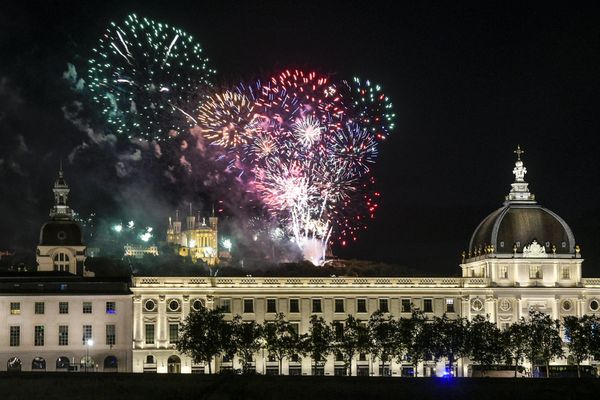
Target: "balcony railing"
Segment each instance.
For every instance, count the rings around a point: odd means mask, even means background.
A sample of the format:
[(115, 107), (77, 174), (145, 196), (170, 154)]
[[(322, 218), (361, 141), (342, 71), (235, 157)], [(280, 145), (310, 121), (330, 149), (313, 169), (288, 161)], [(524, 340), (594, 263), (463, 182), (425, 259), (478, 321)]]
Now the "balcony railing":
[(410, 287), (419, 288), (449, 288), (472, 287), (485, 287), (490, 286), (490, 279), (478, 277), (461, 278), (456, 277), (324, 277), (201, 277), (133, 277), (134, 288), (165, 287), (282, 287), (321, 287), (340, 288), (345, 287), (350, 288), (365, 287), (406, 288)]

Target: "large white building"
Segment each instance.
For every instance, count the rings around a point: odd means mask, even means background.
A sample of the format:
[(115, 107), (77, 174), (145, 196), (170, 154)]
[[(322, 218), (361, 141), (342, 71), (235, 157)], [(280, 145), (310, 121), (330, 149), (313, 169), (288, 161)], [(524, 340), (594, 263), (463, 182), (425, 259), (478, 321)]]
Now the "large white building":
[[(415, 277), (193, 277), (134, 277), (129, 292), (124, 288), (109, 290), (116, 282), (100, 282), (80, 277), (71, 278), (80, 285), (70, 284), (65, 277), (60, 284), (55, 276), (53, 285), (45, 286), (44, 278), (29, 277), (27, 282), (0, 281), (0, 326), (5, 326), (0, 331), (0, 371), (19, 360), (24, 370), (33, 367), (40, 356), (49, 363), (62, 357), (70, 358), (72, 364), (85, 366), (85, 351), (89, 350), (96, 363), (111, 355), (118, 358), (119, 369), (137, 372), (207, 373), (208, 365), (194, 365), (190, 358), (177, 352), (175, 348), (181, 322), (193, 309), (222, 307), (228, 320), (239, 314), (244, 320), (262, 322), (273, 320), (280, 311), (295, 325), (300, 333), (308, 332), (310, 315), (319, 315), (329, 322), (342, 321), (350, 314), (364, 321), (375, 311), (381, 310), (397, 317), (410, 316), (411, 307), (417, 307), (430, 317), (446, 313), (450, 318), (486, 315), (502, 328), (526, 315), (530, 309), (537, 309), (559, 319), (569, 315), (600, 314), (600, 278), (582, 278), (583, 260), (571, 229), (558, 215), (538, 204), (525, 181), (526, 170), (520, 156), (522, 151), (517, 149), (517, 159), (513, 172), (515, 179), (503, 205), (483, 220), (475, 230), (460, 265), (462, 277), (419, 278)], [(395, 361), (384, 370), (379, 370), (377, 361), (362, 355), (353, 361), (352, 372), (358, 375), (410, 375), (413, 366)], [(283, 374), (312, 374), (311, 359), (295, 358), (283, 362)], [(261, 351), (253, 358), (253, 365), (258, 373), (276, 373), (279, 363)], [(330, 355), (324, 367), (314, 373), (333, 375), (345, 373), (343, 362)], [(445, 363), (424, 362), (419, 365), (419, 375), (441, 374)], [(239, 361), (220, 358), (214, 361), (213, 371), (240, 367)], [(100, 344), (87, 350), (82, 339), (88, 325), (92, 325), (94, 342)], [(61, 327), (68, 324), (71, 341), (60, 348)], [(457, 374), (466, 376), (469, 362), (463, 359), (458, 365)], [(112, 324), (116, 330), (116, 345), (109, 345), (108, 333)], [(68, 318), (60, 313), (62, 302), (70, 304)], [(86, 315), (86, 304), (91, 302), (94, 315)], [(115, 302), (116, 314), (110, 313), (109, 302)], [(94, 287), (95, 294), (87, 291), (85, 282)], [(67, 243), (61, 243), (61, 249), (71, 249)], [(35, 346), (41, 334), (44, 344)], [(42, 302), (43, 314), (36, 313)]]
[(25, 371), (54, 371), (81, 370), (104, 371), (131, 371), (131, 294), (128, 280), (95, 278), (84, 266), (85, 252), (81, 228), (73, 219), (73, 213), (67, 203), (69, 189), (61, 170), (53, 188), (55, 203), (50, 213), (50, 220), (42, 226), (37, 250), (38, 272), (26, 275), (0, 277), (0, 370)]
[[(205, 371), (203, 366), (194, 366), (189, 358), (174, 351), (178, 325), (192, 309), (205, 305), (210, 308), (218, 306), (225, 308), (227, 319), (239, 314), (246, 320), (254, 320), (261, 323), (274, 319), (277, 312), (282, 312), (303, 333), (308, 332), (310, 315), (317, 314), (329, 322), (342, 321), (350, 314), (365, 321), (375, 310), (383, 310), (397, 317), (410, 317), (411, 305), (419, 308), (429, 316), (446, 314), (450, 317), (485, 315), (502, 327), (515, 322), (533, 308), (549, 314), (556, 319), (571, 315), (600, 314), (600, 278), (582, 278), (582, 258), (571, 229), (559, 216), (538, 204), (525, 181), (526, 170), (521, 159), (522, 151), (518, 148), (514, 170), (515, 180), (503, 206), (484, 219), (471, 236), (469, 251), (462, 256), (462, 277), (419, 278), (401, 277), (366, 278), (356, 277), (307, 278), (251, 277), (231, 278), (135, 277), (133, 281), (133, 371), (184, 372)], [(379, 371), (367, 357), (353, 361), (353, 374), (379, 374), (406, 375), (412, 366), (394, 362), (390, 371)], [(283, 374), (311, 374), (311, 360), (284, 360)], [(277, 371), (279, 365), (261, 353), (256, 355), (254, 364), (257, 372)], [(322, 372), (328, 374), (344, 373), (343, 363), (330, 356)], [(444, 367), (443, 363), (422, 363), (419, 375), (440, 374)], [(213, 370), (241, 367), (236, 360), (215, 360)], [(467, 366), (459, 362), (458, 375), (466, 375)]]

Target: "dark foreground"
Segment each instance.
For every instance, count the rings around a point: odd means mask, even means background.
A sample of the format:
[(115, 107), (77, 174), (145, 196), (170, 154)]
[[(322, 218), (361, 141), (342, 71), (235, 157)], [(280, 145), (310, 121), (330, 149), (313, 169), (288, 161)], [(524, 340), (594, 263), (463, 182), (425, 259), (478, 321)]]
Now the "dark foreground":
[(379, 378), (357, 377), (297, 377), (216, 375), (210, 376), (195, 375), (113, 374), (22, 373), (18, 374), (0, 374), (0, 396), (1, 400), (16, 399), (113, 399), (142, 400), (161, 399), (257, 399), (261, 400), (276, 399), (431, 399), (500, 399), (504, 400), (527, 399), (596, 399), (600, 390), (600, 379), (558, 379), (456, 378), (451, 380), (438, 378)]

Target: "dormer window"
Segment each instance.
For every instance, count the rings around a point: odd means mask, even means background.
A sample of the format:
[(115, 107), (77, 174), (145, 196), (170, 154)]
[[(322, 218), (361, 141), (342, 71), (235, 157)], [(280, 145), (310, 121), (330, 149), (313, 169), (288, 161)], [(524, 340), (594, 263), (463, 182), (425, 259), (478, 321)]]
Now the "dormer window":
[(67, 272), (69, 272), (70, 260), (69, 255), (63, 252), (58, 252), (60, 253), (55, 254), (53, 258), (53, 267), (54, 271)]

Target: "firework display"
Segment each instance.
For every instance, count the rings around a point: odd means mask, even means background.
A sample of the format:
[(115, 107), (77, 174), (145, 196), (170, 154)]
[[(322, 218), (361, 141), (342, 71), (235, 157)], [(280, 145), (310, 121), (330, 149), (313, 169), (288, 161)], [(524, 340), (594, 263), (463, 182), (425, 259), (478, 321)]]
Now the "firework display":
[[(375, 115), (382, 103), (384, 107), (391, 105), (386, 97), (364, 103), (356, 101), (362, 96), (371, 100), (370, 95), (358, 94), (351, 97), (352, 90), (339, 90), (346, 82), (337, 86), (326, 78), (312, 72), (286, 70), (260, 85), (249, 86), (256, 98), (253, 119), (244, 128), (254, 132), (244, 137), (248, 139), (242, 148), (240, 158), (246, 161), (246, 166), (252, 177), (251, 188), (282, 227), (284, 232), (295, 242), (305, 258), (316, 265), (323, 265), (329, 242), (335, 241), (342, 245), (356, 239), (357, 231), (366, 228), (366, 221), (375, 215), (379, 193), (372, 191), (374, 180), (370, 173), (378, 154), (378, 139), (384, 138), (393, 127), (393, 121), (386, 125), (377, 122), (387, 117)], [(378, 94), (380, 90), (378, 86), (364, 92)]]
[(89, 61), (88, 75), (90, 91), (94, 100), (99, 105), (106, 120), (118, 134), (149, 139), (162, 140), (185, 131), (196, 124), (194, 112), (199, 94), (210, 84), (215, 71), (210, 68), (199, 44), (189, 35), (180, 29), (131, 14), (121, 24), (112, 23), (102, 36)]
[(382, 140), (386, 139), (394, 128), (396, 116), (392, 109), (392, 104), (390, 99), (384, 94), (381, 86), (377, 84), (373, 84), (370, 80), (362, 80), (356, 77), (349, 81), (345, 80), (340, 84), (336, 86), (337, 94), (343, 98), (343, 102), (350, 108), (353, 109), (353, 114), (352, 119), (366, 129), (378, 140)]
[(218, 93), (209, 97), (201, 103), (198, 113), (198, 125), (203, 131), (206, 137), (215, 144), (228, 148), (234, 147), (248, 143), (249, 135), (252, 135), (254, 119), (256, 115), (254, 111), (254, 102), (248, 98), (245, 94), (231, 91), (226, 91), (223, 93)]
[[(357, 239), (357, 232), (366, 228), (368, 220), (374, 217), (378, 204), (379, 193), (375, 191), (372, 167), (378, 157), (378, 144), (388, 137), (394, 128), (395, 120), (391, 102), (380, 86), (368, 80), (334, 80), (330, 75), (297, 69), (286, 69), (266, 79), (243, 83), (233, 88), (211, 86), (211, 78), (214, 73), (209, 67), (200, 47), (191, 37), (178, 29), (131, 15), (120, 25), (112, 24), (103, 36), (90, 62), (89, 74), (91, 91), (107, 120), (119, 133), (147, 138), (164, 139), (193, 126), (198, 128), (207, 143), (223, 150), (215, 153), (218, 160), (227, 159), (227, 171), (236, 171), (240, 183), (257, 197), (276, 225), (278, 240), (291, 239), (306, 259), (317, 265), (323, 265), (328, 247), (334, 243), (344, 246)], [(150, 230), (142, 233), (141, 240), (149, 240), (153, 235)], [(189, 151), (186, 141), (183, 150)]]

